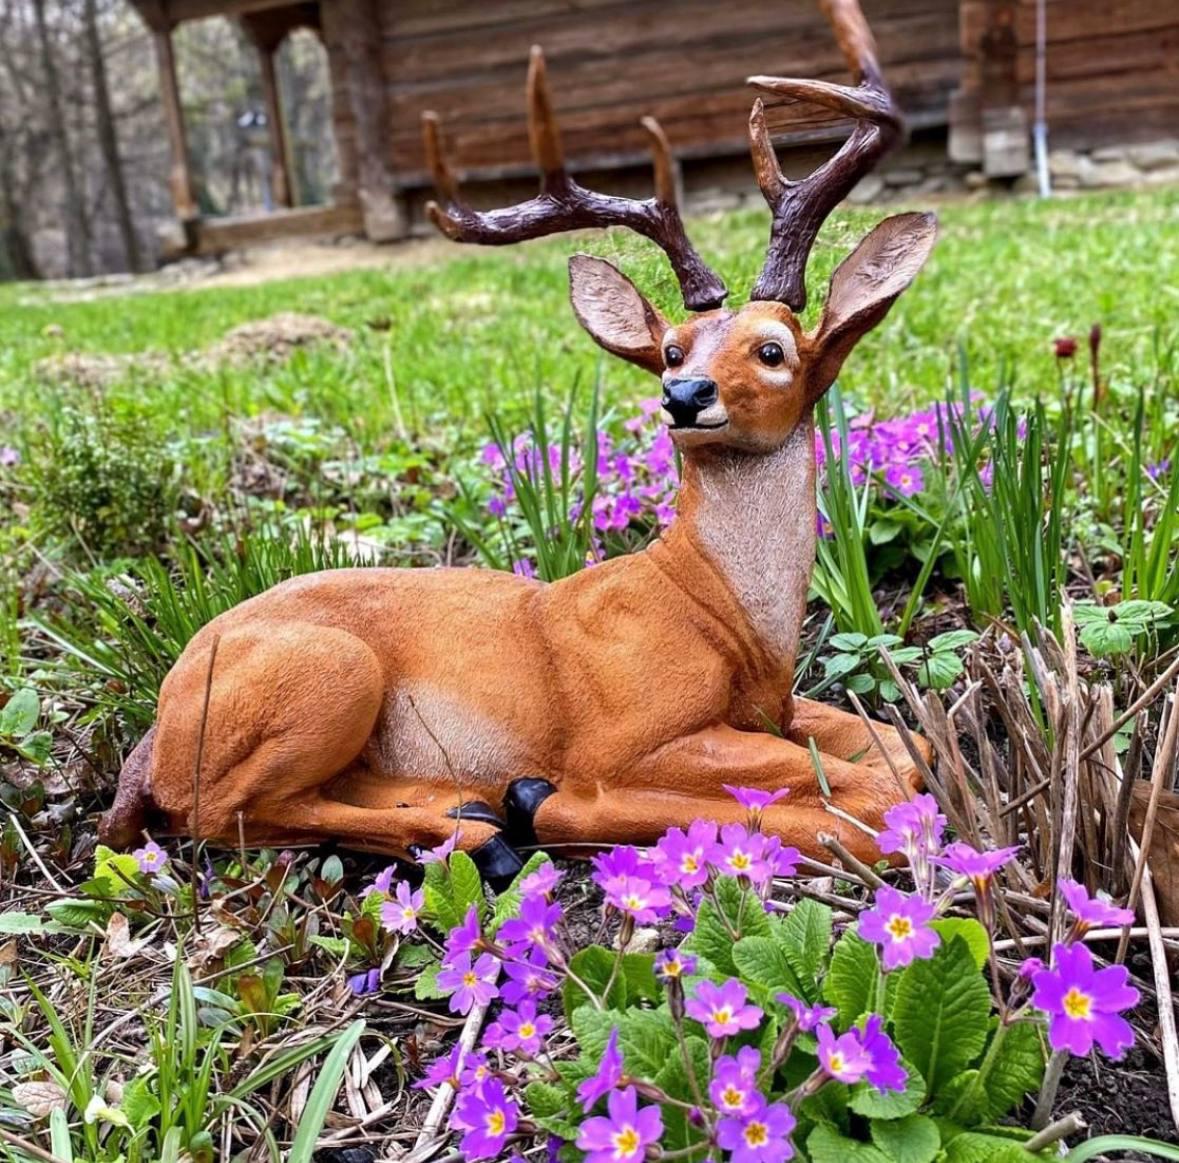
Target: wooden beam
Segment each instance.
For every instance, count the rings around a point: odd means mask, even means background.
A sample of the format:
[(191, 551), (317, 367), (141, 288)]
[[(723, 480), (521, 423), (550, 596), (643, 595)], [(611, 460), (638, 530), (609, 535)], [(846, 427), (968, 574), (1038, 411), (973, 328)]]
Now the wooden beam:
[(284, 121), (275, 65), (276, 50), (259, 46), (258, 53), (262, 84), (265, 99), (270, 153), (271, 190), (274, 203), (277, 207), (288, 208), (294, 206), (294, 194)]
[(165, 124), (171, 154), (170, 188), (176, 214), (183, 224), (197, 219), (199, 213), (193, 190), (186, 135), (170, 27), (154, 27), (152, 33), (155, 46)]
[(374, 0), (333, 0), (321, 7), (325, 43), (337, 45), (344, 70), (344, 89), (353, 115), (357, 172), (357, 192), (363, 215), (367, 237), (377, 242), (392, 241), (404, 237), (408, 229), (406, 218), (396, 196), (396, 183), (388, 160), (390, 152), (387, 86), (380, 61), (381, 27)]

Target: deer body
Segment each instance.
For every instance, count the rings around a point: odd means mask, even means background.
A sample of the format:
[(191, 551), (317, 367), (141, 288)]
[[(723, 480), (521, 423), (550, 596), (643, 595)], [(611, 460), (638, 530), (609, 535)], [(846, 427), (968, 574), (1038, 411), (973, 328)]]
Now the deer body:
[(645, 843), (702, 815), (722, 822), (745, 819), (725, 785), (792, 793), (765, 812), (763, 827), (812, 852), (820, 832), (832, 832), (866, 860), (878, 856), (871, 836), (887, 808), (919, 785), (916, 762), (893, 729), (790, 696), (816, 541), (814, 407), (858, 339), (878, 322), (919, 270), (934, 241), (932, 215), (901, 214), (880, 224), (835, 271), (820, 325), (806, 333), (795, 316), (805, 297), (795, 232), (808, 250), (823, 215), (895, 137), (898, 127), (856, 0), (826, 0), (845, 51), (862, 78), (859, 88), (755, 77), (758, 86), (828, 104), (860, 119), (841, 152), (808, 180), (788, 183), (777, 168), (758, 101), (750, 128), (758, 179), (775, 213), (770, 255), (752, 301), (735, 312), (718, 307), (726, 292), (688, 243), (676, 209), (666, 140), (654, 124), (658, 197), (644, 204), (592, 194), (566, 176), (539, 53), (530, 72), (531, 137), (544, 179), (541, 196), (508, 210), (477, 213), (458, 202), (430, 120), (426, 147), (449, 210), (431, 209), (442, 230), (459, 240), (499, 243), (596, 222), (631, 226), (659, 242), (671, 257), (693, 317), (670, 323), (609, 263), (579, 254), (570, 263), (573, 312), (601, 347), (661, 377), (664, 417), (685, 463), (676, 521), (649, 549), (549, 585), (477, 570), (342, 570), (294, 579), (218, 617), (194, 637), (161, 689), (157, 724), (128, 760), (102, 834), (109, 843), (131, 843), (153, 805), (172, 828), (210, 839), (275, 843), (326, 837), (403, 857), (456, 836), (490, 877), (508, 876), (521, 864), (509, 840), (585, 850), (600, 843)]

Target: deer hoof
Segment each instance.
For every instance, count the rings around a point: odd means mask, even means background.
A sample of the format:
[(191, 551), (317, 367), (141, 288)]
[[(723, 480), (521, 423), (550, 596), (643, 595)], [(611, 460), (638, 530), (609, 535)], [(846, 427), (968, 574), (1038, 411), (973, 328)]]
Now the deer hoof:
[(494, 891), (499, 892), (505, 889), (524, 866), (524, 862), (514, 848), (501, 836), (497, 834), (473, 850), (470, 855), (482, 877)]
[(490, 805), (481, 801), (468, 801), (447, 810), (446, 814), (450, 819), (465, 820), (485, 823), (501, 830), (505, 828), (505, 822), (494, 810)]
[(504, 808), (507, 822), (506, 831), (518, 845), (536, 845), (538, 841), (534, 825), (535, 813), (542, 803), (557, 790), (554, 784), (545, 779), (531, 777), (516, 779), (510, 784), (504, 799)]

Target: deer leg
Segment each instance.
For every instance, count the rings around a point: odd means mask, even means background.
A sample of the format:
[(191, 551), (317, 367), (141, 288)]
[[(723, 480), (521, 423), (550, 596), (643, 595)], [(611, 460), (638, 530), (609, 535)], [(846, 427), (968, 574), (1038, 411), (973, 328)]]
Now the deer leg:
[(880, 857), (872, 835), (826, 809), (827, 802), (874, 831), (883, 827), (883, 812), (905, 798), (890, 771), (824, 754), (819, 757), (831, 795), (824, 793), (808, 748), (770, 734), (740, 731), (727, 726), (716, 726), (665, 746), (609, 783), (598, 782), (580, 790), (572, 779), (539, 803), (532, 821), (538, 844), (584, 849), (619, 843), (652, 844), (668, 827), (684, 827), (698, 817), (724, 823), (745, 821), (746, 814), (722, 785), (755, 787), (770, 791), (786, 788), (791, 794), (763, 814), (763, 829), (813, 856), (824, 852), (816, 839), (820, 831), (834, 834), (855, 854), (870, 863)]

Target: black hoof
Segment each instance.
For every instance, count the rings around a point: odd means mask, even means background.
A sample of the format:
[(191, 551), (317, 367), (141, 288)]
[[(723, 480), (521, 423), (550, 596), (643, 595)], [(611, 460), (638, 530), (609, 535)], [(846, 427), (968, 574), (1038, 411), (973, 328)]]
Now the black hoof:
[(515, 780), (510, 784), (504, 800), (504, 807), (506, 818), (506, 832), (516, 844), (523, 846), (535, 846), (538, 842), (534, 825), (534, 816), (541, 804), (558, 789), (551, 782), (542, 778), (527, 777)]
[(506, 888), (523, 867), (522, 859), (512, 846), (501, 836), (497, 834), (472, 851), (471, 856), (478, 870), (485, 881), (494, 891), (499, 892)]
[(505, 822), (494, 810), (490, 805), (481, 801), (469, 801), (447, 810), (446, 814), (450, 819), (466, 820), (485, 823), (502, 830), (505, 826)]

